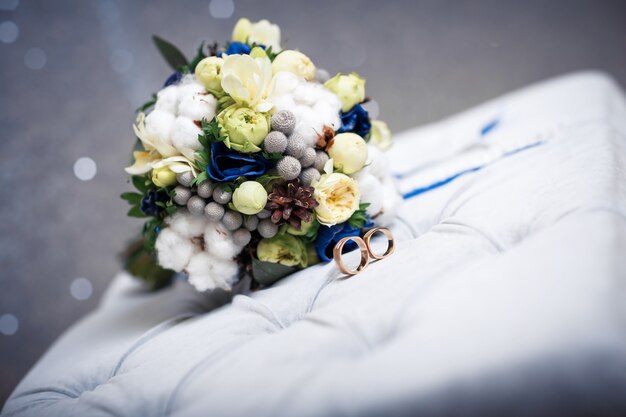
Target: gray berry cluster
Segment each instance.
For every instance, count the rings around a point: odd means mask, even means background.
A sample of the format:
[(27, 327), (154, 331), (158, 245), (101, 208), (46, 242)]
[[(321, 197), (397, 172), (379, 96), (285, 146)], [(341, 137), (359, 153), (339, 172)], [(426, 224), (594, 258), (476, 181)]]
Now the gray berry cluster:
[[(278, 227), (272, 223), (269, 218), (271, 214), (268, 210), (263, 210), (256, 215), (246, 216), (228, 207), (232, 197), (231, 191), (210, 180), (206, 180), (194, 187), (193, 182), (194, 178), (192, 172), (186, 172), (177, 175), (178, 184), (175, 188), (174, 201), (178, 206), (186, 206), (190, 214), (198, 216), (204, 215), (212, 222), (221, 222), (226, 229), (233, 232), (232, 238), (237, 245), (244, 246), (248, 244), (252, 237), (251, 232), (258, 230), (263, 237), (272, 237), (278, 232)], [(280, 132), (274, 132), (283, 135), (286, 146), (286, 137)]]
[(304, 184), (309, 185), (320, 177), (324, 165), (329, 158), (325, 151), (316, 151), (314, 147), (310, 146), (301, 134), (294, 131), (296, 123), (295, 115), (292, 112), (283, 110), (276, 113), (271, 117), (271, 130), (264, 140), (263, 145), (265, 151), (271, 154), (282, 154), (282, 157), (277, 161), (276, 168), (278, 175), (287, 181), (295, 179), (299, 177)]

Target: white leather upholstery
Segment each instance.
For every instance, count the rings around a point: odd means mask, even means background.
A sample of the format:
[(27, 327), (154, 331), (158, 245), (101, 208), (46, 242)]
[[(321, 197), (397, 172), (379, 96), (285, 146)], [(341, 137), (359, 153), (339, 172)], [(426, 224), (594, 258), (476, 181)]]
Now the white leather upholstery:
[[(334, 264), (319, 265), (293, 275), (270, 288), (229, 298), (227, 293), (197, 294), (184, 282), (154, 294), (146, 293), (124, 273), (116, 278), (99, 308), (62, 336), (19, 385), (2, 412), (8, 416), (278, 416), (395, 415), (519, 415), (626, 412), (626, 134), (626, 102), (618, 86), (609, 77), (596, 73), (580, 73), (552, 80), (506, 96), (449, 119), (401, 134), (390, 155), (394, 172), (414, 172), (399, 183), (404, 192), (480, 163), (484, 167), (406, 201), (393, 228), (400, 242), (396, 255), (371, 265), (355, 278), (341, 279)], [(500, 158), (498, 151), (536, 141), (541, 145)], [(479, 135), (484, 125), (496, 117), (498, 125), (486, 135)]]

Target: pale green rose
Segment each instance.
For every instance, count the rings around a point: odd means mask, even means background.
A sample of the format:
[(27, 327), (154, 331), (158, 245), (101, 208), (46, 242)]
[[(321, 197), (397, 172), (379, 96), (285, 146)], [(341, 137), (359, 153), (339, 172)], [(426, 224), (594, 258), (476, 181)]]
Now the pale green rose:
[(315, 215), (311, 215), (311, 220), (308, 222), (301, 222), (301, 227), (299, 231), (291, 226), (286, 227), (286, 232), (293, 235), (298, 236), (302, 236), (306, 235), (310, 232), (313, 233), (321, 225), (315, 219)]
[(286, 50), (277, 55), (272, 64), (272, 70), (274, 74), (278, 73), (280, 71), (285, 71), (290, 72), (304, 78), (305, 80), (310, 81), (315, 78), (316, 68), (312, 61), (304, 54), (298, 51), (290, 50)]
[(232, 201), (235, 209), (241, 213), (248, 215), (253, 215), (260, 212), (265, 208), (268, 198), (267, 192), (261, 184), (255, 181), (246, 181), (236, 188), (232, 196)]
[(365, 80), (356, 73), (353, 73), (346, 75), (339, 73), (324, 83), (324, 86), (335, 94), (340, 100), (342, 104), (342, 111), (345, 112), (349, 111), (354, 106), (363, 102), (365, 97)]
[(195, 69), (195, 75), (197, 79), (205, 88), (209, 92), (215, 95), (219, 96), (223, 94), (223, 90), (221, 84), (222, 79), (221, 70), (223, 63), (223, 58), (212, 56), (203, 59), (198, 63)]
[(267, 262), (276, 263), (292, 267), (299, 267), (303, 268), (307, 266), (307, 248), (303, 241), (298, 237), (284, 233), (286, 234), (277, 235), (269, 239), (262, 239), (257, 246), (257, 256), (260, 261)]
[(226, 137), (224, 142), (227, 147), (242, 153), (253, 153), (261, 151), (260, 145), (269, 131), (269, 115), (257, 112), (249, 108), (232, 106), (224, 110), (217, 115), (217, 121), (220, 126), (220, 131), (222, 135)]
[(333, 161), (334, 168), (341, 171), (346, 174), (352, 174), (360, 170), (366, 163), (368, 155), (367, 145), (363, 138), (354, 133), (339, 133), (331, 141), (330, 145), (327, 149), (328, 154)]
[(332, 159), (327, 162), (325, 169), (326, 173), (317, 182), (313, 183), (314, 191), (313, 197), (319, 204), (315, 209), (315, 214), (318, 222), (326, 226), (330, 226), (347, 221), (359, 207), (360, 197), (360, 192), (357, 181), (343, 173), (332, 173)]
[(370, 143), (375, 146), (384, 151), (389, 149), (392, 144), (392, 135), (390, 130), (385, 122), (378, 120), (372, 120), (372, 126), (370, 139)]
[(154, 168), (152, 171), (152, 182), (158, 187), (162, 188), (176, 184), (177, 180), (176, 178), (176, 174), (171, 170), (169, 166), (165, 166), (158, 168)]

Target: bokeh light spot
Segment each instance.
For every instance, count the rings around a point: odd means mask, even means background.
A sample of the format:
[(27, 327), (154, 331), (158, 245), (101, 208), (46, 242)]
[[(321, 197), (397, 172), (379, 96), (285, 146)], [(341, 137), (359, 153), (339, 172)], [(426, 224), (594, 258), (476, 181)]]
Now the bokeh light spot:
[(93, 292), (93, 288), (91, 283), (88, 279), (84, 278), (77, 278), (71, 283), (70, 288), (70, 292), (73, 297), (78, 300), (82, 301), (86, 300), (90, 298)]
[(88, 157), (82, 157), (77, 159), (75, 163), (73, 168), (75, 176), (79, 179), (83, 181), (88, 181), (94, 178), (97, 172), (97, 166), (94, 160)]
[(229, 18), (233, 15), (234, 11), (234, 0), (211, 0), (209, 7), (209, 11), (212, 17), (219, 19), (224, 19)]
[(14, 315), (10, 314), (3, 314), (0, 318), (0, 333), (7, 336), (15, 334), (19, 328), (19, 320)]
[(40, 70), (46, 65), (47, 61), (47, 57), (45, 52), (40, 48), (35, 47), (27, 50), (24, 57), (24, 62), (26, 66), (30, 69), (35, 70)]
[(19, 34), (19, 28), (14, 22), (10, 21), (7, 21), (0, 23), (0, 41), (4, 43), (13, 43), (17, 38)]

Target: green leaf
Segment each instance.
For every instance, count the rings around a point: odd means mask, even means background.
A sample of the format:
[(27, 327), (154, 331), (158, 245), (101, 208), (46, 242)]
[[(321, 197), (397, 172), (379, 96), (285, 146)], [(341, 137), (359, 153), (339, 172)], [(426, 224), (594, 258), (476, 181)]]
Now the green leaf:
[(157, 96), (156, 94), (152, 94), (152, 98), (148, 101), (146, 102), (135, 110), (137, 112), (144, 112), (155, 104), (157, 100)]
[(131, 217), (143, 218), (147, 217), (141, 210), (138, 206), (134, 206), (128, 211), (127, 215)]
[(199, 62), (207, 56), (204, 52), (204, 43), (203, 41), (197, 50), (197, 51), (195, 56), (189, 64), (189, 72), (192, 73), (194, 72), (196, 67)]
[(208, 180), (208, 173), (205, 171), (203, 171), (193, 180), (192, 185), (195, 185), (203, 182), (207, 180)]
[(348, 219), (348, 223), (352, 226), (360, 229), (363, 228), (366, 223), (371, 219), (367, 216), (366, 211), (367, 207), (371, 204), (367, 203), (363, 203), (359, 205), (359, 209), (353, 213), (351, 217)]
[(143, 194), (147, 193), (149, 191), (150, 187), (148, 186), (149, 180), (144, 176), (143, 176), (136, 175), (131, 177), (131, 180), (135, 188)]
[(188, 64), (188, 61), (179, 49), (171, 43), (155, 35), (153, 37), (153, 41), (165, 60), (174, 70), (178, 70), (179, 68)]
[(275, 161), (279, 160), (284, 156), (282, 153), (278, 152), (273, 153), (269, 153), (265, 151), (262, 151), (262, 156), (266, 159), (271, 161)]
[(284, 277), (297, 271), (298, 269), (294, 267), (291, 267), (276, 263), (266, 262), (261, 261), (253, 257), (252, 262), (252, 275), (255, 280), (261, 284), (268, 286), (274, 283)]
[(255, 181), (260, 183), (264, 188), (268, 188), (270, 184), (274, 182), (282, 179), (282, 177), (278, 175), (273, 175), (265, 174), (256, 178)]
[(143, 197), (143, 195), (138, 193), (130, 192), (125, 192), (120, 195), (120, 197), (128, 202), (132, 205), (136, 205), (140, 203)]

